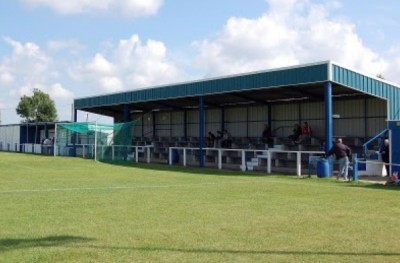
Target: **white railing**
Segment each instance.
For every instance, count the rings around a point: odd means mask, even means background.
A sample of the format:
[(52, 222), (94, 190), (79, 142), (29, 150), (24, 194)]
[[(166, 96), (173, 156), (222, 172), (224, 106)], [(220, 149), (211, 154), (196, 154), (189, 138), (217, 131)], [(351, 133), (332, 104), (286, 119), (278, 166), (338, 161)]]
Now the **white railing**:
[[(266, 150), (248, 149), (237, 149), (215, 148), (203, 148), (203, 151), (207, 152), (213, 151), (217, 152), (217, 165), (218, 169), (222, 169), (222, 157), (225, 152), (234, 152), (239, 153), (237, 157), (241, 157), (241, 165), (240, 167), (242, 171), (245, 171), (247, 166), (246, 163), (246, 153), (251, 153), (255, 157), (262, 155), (257, 158), (263, 159), (267, 159), (267, 173), (271, 173), (272, 169), (272, 160), (276, 159), (275, 154), (279, 153), (294, 154), (296, 155), (296, 175), (301, 176), (302, 155), (304, 154), (308, 155), (323, 154), (325, 153), (322, 151), (295, 151), (291, 150), (271, 149)], [(168, 161), (171, 166), (173, 163), (173, 155), (172, 153), (174, 150), (183, 152), (183, 161), (182, 159), (183, 166), (187, 166), (187, 151), (199, 151), (199, 148), (185, 147), (169, 147), (169, 159)]]
[(139, 154), (141, 153), (145, 153), (146, 158), (146, 162), (149, 163), (151, 162), (151, 150), (153, 147), (153, 145), (139, 146), (134, 146), (116, 145), (112, 145), (110, 146), (101, 146), (102, 159), (103, 158), (104, 158), (105, 149), (112, 147), (111, 148), (111, 160), (115, 160), (115, 156), (116, 149), (120, 148), (124, 149), (126, 148), (131, 149), (132, 154), (128, 154), (128, 152), (126, 155), (128, 159), (134, 159), (137, 164), (139, 161)]
[(273, 153), (279, 153), (296, 154), (296, 172), (297, 176), (301, 176), (301, 156), (302, 154), (306, 154), (310, 156), (317, 154), (321, 155), (326, 153), (323, 151), (301, 151), (287, 150), (273, 149), (269, 149), (268, 152), (269, 152), (267, 164), (267, 172), (270, 173), (271, 173), (272, 161), (272, 157)]

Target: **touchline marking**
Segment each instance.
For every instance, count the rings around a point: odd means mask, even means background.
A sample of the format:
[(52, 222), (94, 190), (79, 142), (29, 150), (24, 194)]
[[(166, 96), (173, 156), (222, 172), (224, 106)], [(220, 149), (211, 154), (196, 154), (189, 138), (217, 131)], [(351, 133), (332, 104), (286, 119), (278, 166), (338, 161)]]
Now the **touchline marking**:
[[(246, 179), (239, 182), (221, 182), (215, 183), (207, 182), (209, 183), (187, 184), (165, 185), (148, 185), (126, 186), (102, 187), (92, 187), (60, 188), (38, 189), (24, 189), (4, 190), (0, 191), (0, 194), (13, 193), (29, 193), (52, 192), (68, 192), (79, 191), (102, 190), (119, 190), (138, 189), (142, 189), (173, 188), (177, 188), (194, 187), (214, 185), (235, 184), (261, 183), (273, 183), (289, 185), (314, 186), (322, 188), (337, 188), (337, 186), (329, 185), (314, 184), (302, 182), (288, 181), (266, 180), (250, 180)], [(354, 187), (344, 187), (340, 189), (353, 190), (375, 190), (361, 187), (360, 188)]]
[(135, 189), (158, 188), (170, 188), (183, 187), (181, 188), (187, 187), (213, 185), (230, 184), (234, 184), (251, 183), (254, 181), (249, 181), (245, 182), (237, 182), (215, 183), (210, 183), (188, 184), (166, 185), (149, 185), (127, 186), (104, 187), (91, 187), (69, 188), (60, 188), (38, 189), (24, 189), (6, 190), (0, 191), (0, 194), (5, 193), (11, 193), (34, 192), (48, 192), (71, 191), (76, 191), (99, 190), (116, 190)]

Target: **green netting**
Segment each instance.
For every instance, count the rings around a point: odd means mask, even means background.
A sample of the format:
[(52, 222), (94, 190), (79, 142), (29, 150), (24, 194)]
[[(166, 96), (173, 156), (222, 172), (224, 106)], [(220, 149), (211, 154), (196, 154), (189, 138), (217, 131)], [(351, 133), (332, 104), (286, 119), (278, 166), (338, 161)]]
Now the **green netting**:
[(62, 123), (56, 125), (55, 140), (55, 155), (64, 156), (80, 156), (86, 158), (93, 158), (97, 160), (126, 160), (132, 144), (135, 125), (138, 120), (132, 122), (109, 124), (95, 123), (91, 122), (71, 123)]

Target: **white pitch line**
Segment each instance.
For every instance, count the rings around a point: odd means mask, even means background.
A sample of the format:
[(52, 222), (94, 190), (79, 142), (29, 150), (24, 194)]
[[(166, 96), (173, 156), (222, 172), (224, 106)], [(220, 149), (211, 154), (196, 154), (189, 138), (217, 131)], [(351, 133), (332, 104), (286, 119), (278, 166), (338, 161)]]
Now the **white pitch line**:
[(162, 188), (193, 187), (210, 185), (233, 184), (245, 183), (249, 183), (253, 181), (249, 181), (247, 182), (237, 182), (215, 183), (210, 183), (188, 184), (166, 185), (148, 185), (126, 186), (104, 187), (91, 187), (69, 188), (60, 188), (38, 189), (24, 189), (6, 190), (0, 191), (0, 194), (5, 193), (11, 193), (34, 192), (48, 192), (71, 191), (76, 191), (99, 190), (116, 190), (137, 189), (141, 189)]
[[(238, 182), (227, 182), (209, 183), (187, 184), (165, 185), (147, 185), (125, 186), (103, 187), (94, 187), (60, 188), (36, 189), (24, 189), (4, 190), (0, 190), (0, 194), (13, 193), (29, 193), (52, 192), (66, 192), (79, 191), (102, 190), (117, 190), (140, 189), (173, 188), (198, 187), (201, 186), (213, 185), (234, 184), (257, 183), (274, 183), (288, 185), (316, 186), (322, 188), (336, 188), (338, 187), (333, 185), (311, 184), (312, 183), (307, 184), (304, 180), (302, 183), (293, 181), (287, 181), (265, 180), (249, 180), (248, 179)], [(348, 189), (352, 190), (356, 189), (363, 190), (375, 190), (362, 187), (347, 187), (341, 189)]]

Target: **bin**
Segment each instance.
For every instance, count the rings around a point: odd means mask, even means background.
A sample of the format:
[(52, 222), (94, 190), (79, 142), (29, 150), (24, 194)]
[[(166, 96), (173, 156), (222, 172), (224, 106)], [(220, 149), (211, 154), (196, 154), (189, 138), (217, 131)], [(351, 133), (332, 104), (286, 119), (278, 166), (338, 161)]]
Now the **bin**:
[(179, 161), (179, 154), (177, 149), (172, 149), (172, 163), (178, 163)]
[(320, 159), (317, 164), (317, 177), (322, 178), (329, 177), (330, 175), (330, 170), (329, 161), (325, 159)]
[(68, 156), (73, 157), (75, 157), (75, 152), (73, 147), (72, 147), (68, 149)]

